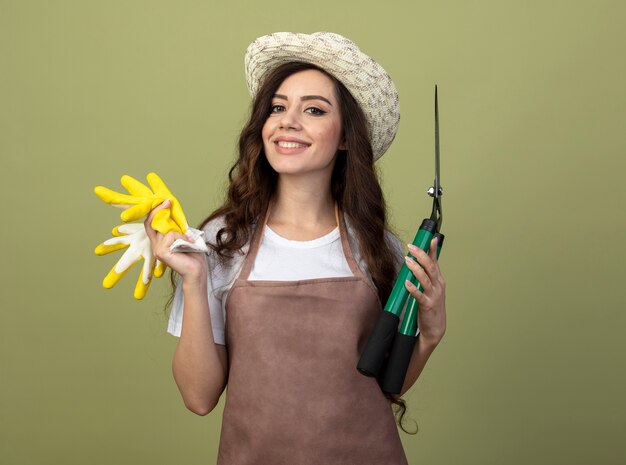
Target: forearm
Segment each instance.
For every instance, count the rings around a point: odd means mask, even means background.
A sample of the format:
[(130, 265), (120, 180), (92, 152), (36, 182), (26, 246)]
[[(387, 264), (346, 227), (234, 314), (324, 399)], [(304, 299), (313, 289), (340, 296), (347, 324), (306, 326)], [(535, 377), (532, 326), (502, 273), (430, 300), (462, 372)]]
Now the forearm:
[(420, 333), (418, 336), (411, 358), (403, 386), (401, 391), (400, 396), (410, 389), (416, 381), (422, 372), (430, 356), (435, 349), (439, 342), (440, 341), (430, 341), (425, 339)]
[(202, 415), (209, 413), (216, 405), (225, 386), (228, 367), (225, 346), (215, 344), (213, 338), (206, 284), (206, 279), (195, 282), (183, 282), (184, 304), (184, 315), (181, 336), (173, 358), (173, 374), (186, 406), (195, 413)]

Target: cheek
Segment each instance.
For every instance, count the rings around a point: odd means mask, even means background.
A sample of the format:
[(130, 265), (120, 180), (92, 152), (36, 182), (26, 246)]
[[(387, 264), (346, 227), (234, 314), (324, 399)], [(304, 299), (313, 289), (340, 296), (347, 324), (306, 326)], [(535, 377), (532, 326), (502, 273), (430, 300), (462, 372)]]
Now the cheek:
[(341, 131), (337, 126), (333, 125), (324, 132), (322, 136), (328, 145), (338, 145), (340, 141)]

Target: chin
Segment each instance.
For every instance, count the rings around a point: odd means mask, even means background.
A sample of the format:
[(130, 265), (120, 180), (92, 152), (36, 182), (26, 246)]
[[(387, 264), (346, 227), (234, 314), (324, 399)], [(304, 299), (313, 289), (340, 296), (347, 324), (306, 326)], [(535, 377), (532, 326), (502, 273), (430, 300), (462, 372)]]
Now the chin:
[(303, 171), (308, 170), (303, 165), (301, 161), (294, 158), (288, 158), (281, 156), (276, 156), (272, 157), (267, 157), (268, 161), (270, 165), (277, 173), (282, 174), (296, 174)]
[(277, 154), (271, 154), (269, 157), (266, 153), (266, 158), (271, 167), (280, 175), (300, 175), (313, 174), (318, 176), (325, 172), (332, 174), (334, 163), (334, 159), (321, 166), (317, 166), (320, 164), (312, 164), (310, 159), (296, 155), (288, 156)]

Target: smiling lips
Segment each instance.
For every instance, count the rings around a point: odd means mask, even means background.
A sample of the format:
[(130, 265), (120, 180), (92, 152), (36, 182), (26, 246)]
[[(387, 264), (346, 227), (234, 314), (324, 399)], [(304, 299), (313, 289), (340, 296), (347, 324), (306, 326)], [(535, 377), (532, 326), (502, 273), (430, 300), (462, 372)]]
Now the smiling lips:
[(279, 139), (274, 141), (278, 153), (285, 154), (292, 154), (299, 153), (303, 151), (311, 145), (303, 141), (292, 139), (287, 140), (285, 139)]
[(300, 148), (307, 147), (307, 145), (295, 142), (282, 141), (278, 141), (277, 144), (279, 147), (286, 148)]

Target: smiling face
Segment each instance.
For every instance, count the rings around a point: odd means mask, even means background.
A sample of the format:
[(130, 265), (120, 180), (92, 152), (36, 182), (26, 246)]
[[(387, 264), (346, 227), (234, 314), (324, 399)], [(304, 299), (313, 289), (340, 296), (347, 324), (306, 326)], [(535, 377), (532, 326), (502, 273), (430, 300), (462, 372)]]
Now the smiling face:
[(292, 74), (282, 82), (273, 96), (270, 113), (262, 129), (262, 137), (266, 157), (273, 169), (281, 175), (303, 175), (307, 174), (327, 176), (329, 181), (332, 172), (337, 151), (343, 148), (340, 108), (335, 95), (335, 87), (333, 81), (321, 71), (309, 69)]

